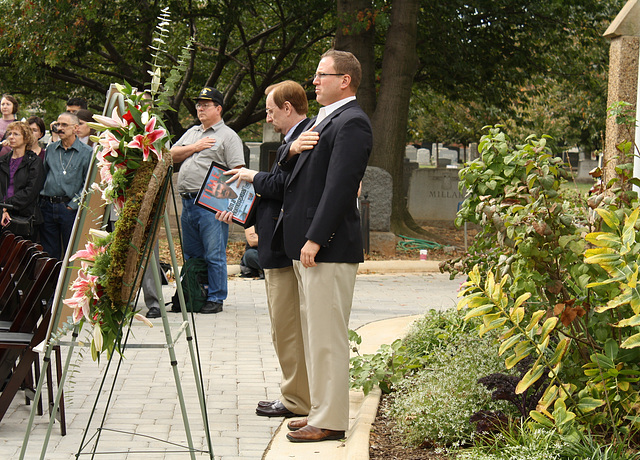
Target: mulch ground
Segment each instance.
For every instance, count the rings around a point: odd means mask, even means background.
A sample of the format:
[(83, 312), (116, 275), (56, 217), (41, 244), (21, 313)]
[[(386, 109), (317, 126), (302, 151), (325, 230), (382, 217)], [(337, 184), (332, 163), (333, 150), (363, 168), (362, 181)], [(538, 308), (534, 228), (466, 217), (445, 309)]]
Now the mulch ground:
[(450, 460), (452, 457), (437, 453), (432, 449), (428, 449), (404, 446), (402, 442), (402, 438), (394, 431), (394, 422), (385, 415), (383, 409), (385, 406), (388, 396), (382, 395), (381, 401), (376, 418), (372, 426), (370, 437), (370, 445), (369, 456), (370, 460)]

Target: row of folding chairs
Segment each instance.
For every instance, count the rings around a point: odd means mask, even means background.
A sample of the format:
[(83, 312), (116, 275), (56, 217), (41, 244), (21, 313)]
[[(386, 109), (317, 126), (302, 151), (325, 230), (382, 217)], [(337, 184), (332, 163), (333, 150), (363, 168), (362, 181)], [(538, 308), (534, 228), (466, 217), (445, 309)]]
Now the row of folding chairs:
[[(61, 262), (49, 257), (42, 249), (41, 245), (6, 232), (0, 234), (0, 383), (3, 387), (0, 396), (0, 419), (1, 421), (19, 390), (24, 390), (26, 404), (33, 400), (35, 393), (35, 385), (39, 378), (40, 369), (38, 352), (34, 350), (46, 337), (52, 315), (52, 302), (61, 268)], [(53, 406), (53, 382), (51, 366), (47, 367), (47, 384), (50, 414)], [(62, 435), (66, 435), (66, 426), (64, 412), (64, 398), (62, 398), (56, 417), (60, 422)], [(59, 384), (61, 362), (59, 345), (54, 350)], [(37, 408), (38, 414), (43, 415), (41, 399)]]

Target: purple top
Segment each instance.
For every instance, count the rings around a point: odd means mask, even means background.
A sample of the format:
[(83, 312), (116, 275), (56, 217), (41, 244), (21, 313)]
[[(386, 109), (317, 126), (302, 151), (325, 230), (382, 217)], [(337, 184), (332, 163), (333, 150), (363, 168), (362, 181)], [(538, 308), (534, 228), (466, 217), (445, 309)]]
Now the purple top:
[(7, 189), (6, 198), (11, 198), (14, 194), (14, 176), (20, 165), (24, 156), (17, 158), (10, 158), (10, 164), (9, 185)]

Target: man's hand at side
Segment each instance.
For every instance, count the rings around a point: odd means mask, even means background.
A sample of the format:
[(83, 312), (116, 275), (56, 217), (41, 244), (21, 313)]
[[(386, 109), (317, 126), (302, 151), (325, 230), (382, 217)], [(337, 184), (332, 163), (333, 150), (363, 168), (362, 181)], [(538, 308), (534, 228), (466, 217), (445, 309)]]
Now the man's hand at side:
[(315, 257), (319, 251), (321, 247), (320, 245), (308, 239), (307, 241), (301, 250), (300, 257), (300, 261), (305, 268), (315, 267), (317, 265), (315, 261)]

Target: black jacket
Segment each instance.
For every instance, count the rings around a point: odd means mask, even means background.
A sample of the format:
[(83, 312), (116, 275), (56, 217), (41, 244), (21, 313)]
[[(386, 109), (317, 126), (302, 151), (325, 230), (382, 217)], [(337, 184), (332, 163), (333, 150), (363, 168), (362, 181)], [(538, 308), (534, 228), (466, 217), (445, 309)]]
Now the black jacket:
[(27, 217), (34, 216), (36, 225), (43, 221), (38, 202), (40, 192), (44, 184), (45, 176), (42, 161), (34, 152), (27, 150), (20, 165), (17, 170), (14, 177), (14, 195), (8, 199), (5, 198), (9, 184), (10, 161), (13, 151), (0, 157), (0, 201), (14, 206), (13, 210), (8, 214)]
[(301, 250), (308, 239), (322, 246), (315, 258), (315, 262), (346, 263), (358, 263), (363, 261), (363, 250), (359, 211), (357, 207), (357, 192), (366, 168), (373, 141), (370, 120), (355, 101), (350, 101), (330, 114), (314, 129), (320, 133), (318, 143), (313, 149), (302, 152), (295, 164), (282, 165), (283, 170), (292, 165), (292, 170), (285, 183), (283, 202), (283, 212), (277, 222), (274, 239), (281, 233), (286, 253), (291, 259), (299, 260)]
[[(253, 182), (256, 193), (260, 195), (260, 200), (256, 209), (256, 219), (255, 228), (259, 237), (258, 244), (258, 255), (261, 267), (269, 269), (274, 268), (282, 268), (293, 265), (290, 259), (285, 253), (281, 243), (277, 245), (277, 249), (272, 248), (272, 240), (275, 228), (282, 206), (282, 200), (284, 192), (284, 187), (289, 171), (283, 171), (278, 165), (282, 155), (286, 155), (285, 149), (286, 145), (281, 145), (278, 150), (270, 173), (260, 171), (254, 178)], [(306, 119), (299, 124), (292, 134), (290, 141), (294, 141), (306, 128), (310, 120)]]

